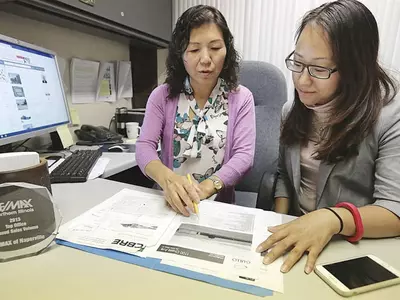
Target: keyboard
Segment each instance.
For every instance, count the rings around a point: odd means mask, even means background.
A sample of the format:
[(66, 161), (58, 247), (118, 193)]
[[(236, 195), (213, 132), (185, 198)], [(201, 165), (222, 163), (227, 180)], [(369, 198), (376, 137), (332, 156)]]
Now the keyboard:
[(98, 150), (78, 150), (74, 152), (69, 156), (58, 166), (54, 169), (50, 176), (51, 183), (64, 183), (83, 182), (87, 181), (88, 176), (90, 172), (102, 154), (102, 152), (99, 148)]

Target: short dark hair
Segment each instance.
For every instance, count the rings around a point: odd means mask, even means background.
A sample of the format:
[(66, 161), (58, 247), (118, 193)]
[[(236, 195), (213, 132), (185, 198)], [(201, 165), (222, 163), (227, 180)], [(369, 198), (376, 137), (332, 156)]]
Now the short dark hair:
[(187, 73), (183, 61), (183, 55), (188, 45), (192, 29), (198, 28), (204, 24), (214, 23), (219, 27), (222, 32), (225, 45), (227, 50), (223, 68), (221, 72), (220, 76), (225, 82), (230, 90), (236, 89), (238, 85), (238, 78), (239, 56), (234, 47), (234, 40), (224, 17), (220, 11), (214, 7), (203, 5), (197, 5), (186, 10), (179, 18), (176, 23), (169, 46), (168, 56), (166, 61), (167, 77), (165, 81), (169, 87), (169, 99), (175, 97), (182, 92), (184, 80), (188, 74)]
[[(296, 33), (296, 43), (305, 26), (309, 24), (320, 26), (327, 33), (333, 54), (333, 59), (336, 64), (340, 77), (338, 88), (332, 98), (336, 99), (333, 103), (332, 112), (321, 134), (321, 141), (317, 147), (316, 158), (332, 164), (358, 154), (358, 148), (363, 139), (370, 133), (380, 114), (382, 107), (392, 100), (397, 92), (396, 82), (382, 69), (378, 62), (379, 38), (378, 28), (375, 18), (368, 8), (359, 1), (351, 0), (340, 0), (333, 2), (327, 3), (306, 13)], [(294, 102), (291, 110), (282, 124), (281, 135), (281, 143), (287, 146), (299, 143), (304, 146), (308, 141), (311, 128), (311, 120), (312, 112), (300, 100), (297, 91), (295, 90)]]

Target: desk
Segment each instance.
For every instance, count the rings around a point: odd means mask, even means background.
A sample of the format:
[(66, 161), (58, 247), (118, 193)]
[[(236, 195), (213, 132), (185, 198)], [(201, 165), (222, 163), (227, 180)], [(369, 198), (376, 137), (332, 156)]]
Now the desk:
[[(122, 172), (131, 168), (137, 166), (136, 157), (135, 153), (125, 152), (103, 152), (102, 156), (111, 159), (107, 166), (101, 178), (106, 178)], [(75, 145), (71, 147), (70, 151), (90, 149), (97, 149), (101, 146), (79, 146)], [(63, 152), (67, 155), (70, 154), (67, 152)]]
[[(262, 299), (255, 296), (176, 276), (156, 271), (98, 256), (63, 246), (53, 245), (49, 250), (38, 256), (0, 264), (0, 291), (1, 299), (9, 300), (13, 299), (18, 300), (23, 299), (40, 300), (55, 299), (59, 300), (70, 299), (78, 300), (83, 299), (109, 300), (114, 299), (219, 299)], [(75, 217), (124, 188), (129, 188), (143, 191), (148, 189), (102, 179), (97, 179), (85, 183), (65, 184), (53, 185), (53, 192), (64, 218), (65, 222)], [(357, 245), (353, 245), (345, 241), (337, 241), (330, 243), (320, 257), (318, 262), (326, 262), (366, 254), (373, 254), (383, 259), (396, 268), (400, 270), (400, 261), (398, 252), (400, 248), (400, 239), (383, 239), (379, 241), (363, 240)], [(338, 295), (315, 274), (305, 275), (303, 271), (305, 257), (288, 274), (284, 275), (285, 293), (281, 294), (277, 293), (272, 299), (322, 299), (326, 300), (335, 299), (345, 299)], [(400, 285), (357, 296), (356, 300), (397, 299), (400, 294)], [(290, 218), (285, 216), (286, 221)]]
[(106, 178), (119, 173), (126, 170), (134, 167), (137, 166), (136, 158), (135, 153), (128, 153), (108, 152), (103, 152), (102, 157), (110, 158), (110, 161), (107, 166), (101, 178)]
[[(136, 154), (132, 152), (103, 152), (102, 156), (105, 157), (110, 158), (110, 161), (105, 170), (101, 178), (108, 178), (114, 175), (116, 175), (137, 166), (136, 158)], [(143, 184), (147, 186), (152, 186), (153, 182), (149, 185), (147, 183), (146, 176), (139, 176), (143, 173), (137, 168), (136, 172), (129, 175), (134, 175), (130, 177), (138, 177), (138, 182), (134, 182), (130, 181), (127, 183), (136, 184)], [(71, 151), (89, 149), (96, 149), (100, 146), (79, 146), (75, 145), (70, 148)], [(129, 140), (124, 138), (124, 144), (136, 144), (136, 139)], [(157, 151), (161, 151), (161, 146), (159, 143)], [(145, 178), (140, 181), (140, 177)]]

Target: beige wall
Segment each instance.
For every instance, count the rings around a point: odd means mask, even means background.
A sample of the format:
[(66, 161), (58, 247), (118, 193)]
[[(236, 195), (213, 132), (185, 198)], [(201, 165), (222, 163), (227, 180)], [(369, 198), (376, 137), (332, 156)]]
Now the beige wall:
[(159, 49), (157, 53), (158, 69), (158, 83), (159, 85), (163, 83), (165, 81), (166, 75), (166, 70), (165, 63), (168, 53), (168, 49)]
[(72, 30), (5, 13), (0, 11), (0, 33), (9, 36), (55, 51), (57, 55), (67, 60), (67, 67), (64, 76), (64, 82), (67, 87), (66, 92), (69, 105), (77, 110), (82, 124), (87, 123), (95, 125), (103, 125), (108, 127), (110, 120), (114, 114), (116, 107), (127, 106), (131, 107), (131, 102), (127, 100), (120, 100), (115, 103), (78, 104), (74, 105), (71, 104), (70, 87), (70, 75), (68, 66), (72, 57), (100, 61), (129, 60), (129, 45)]

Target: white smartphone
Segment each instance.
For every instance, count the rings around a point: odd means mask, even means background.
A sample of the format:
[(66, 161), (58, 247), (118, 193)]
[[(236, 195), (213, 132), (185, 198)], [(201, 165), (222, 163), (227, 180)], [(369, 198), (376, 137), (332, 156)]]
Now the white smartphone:
[(316, 274), (322, 278), (325, 282), (339, 294), (346, 297), (393, 285), (400, 283), (400, 272), (378, 258), (372, 255), (369, 255), (326, 264), (317, 265), (315, 269)]

